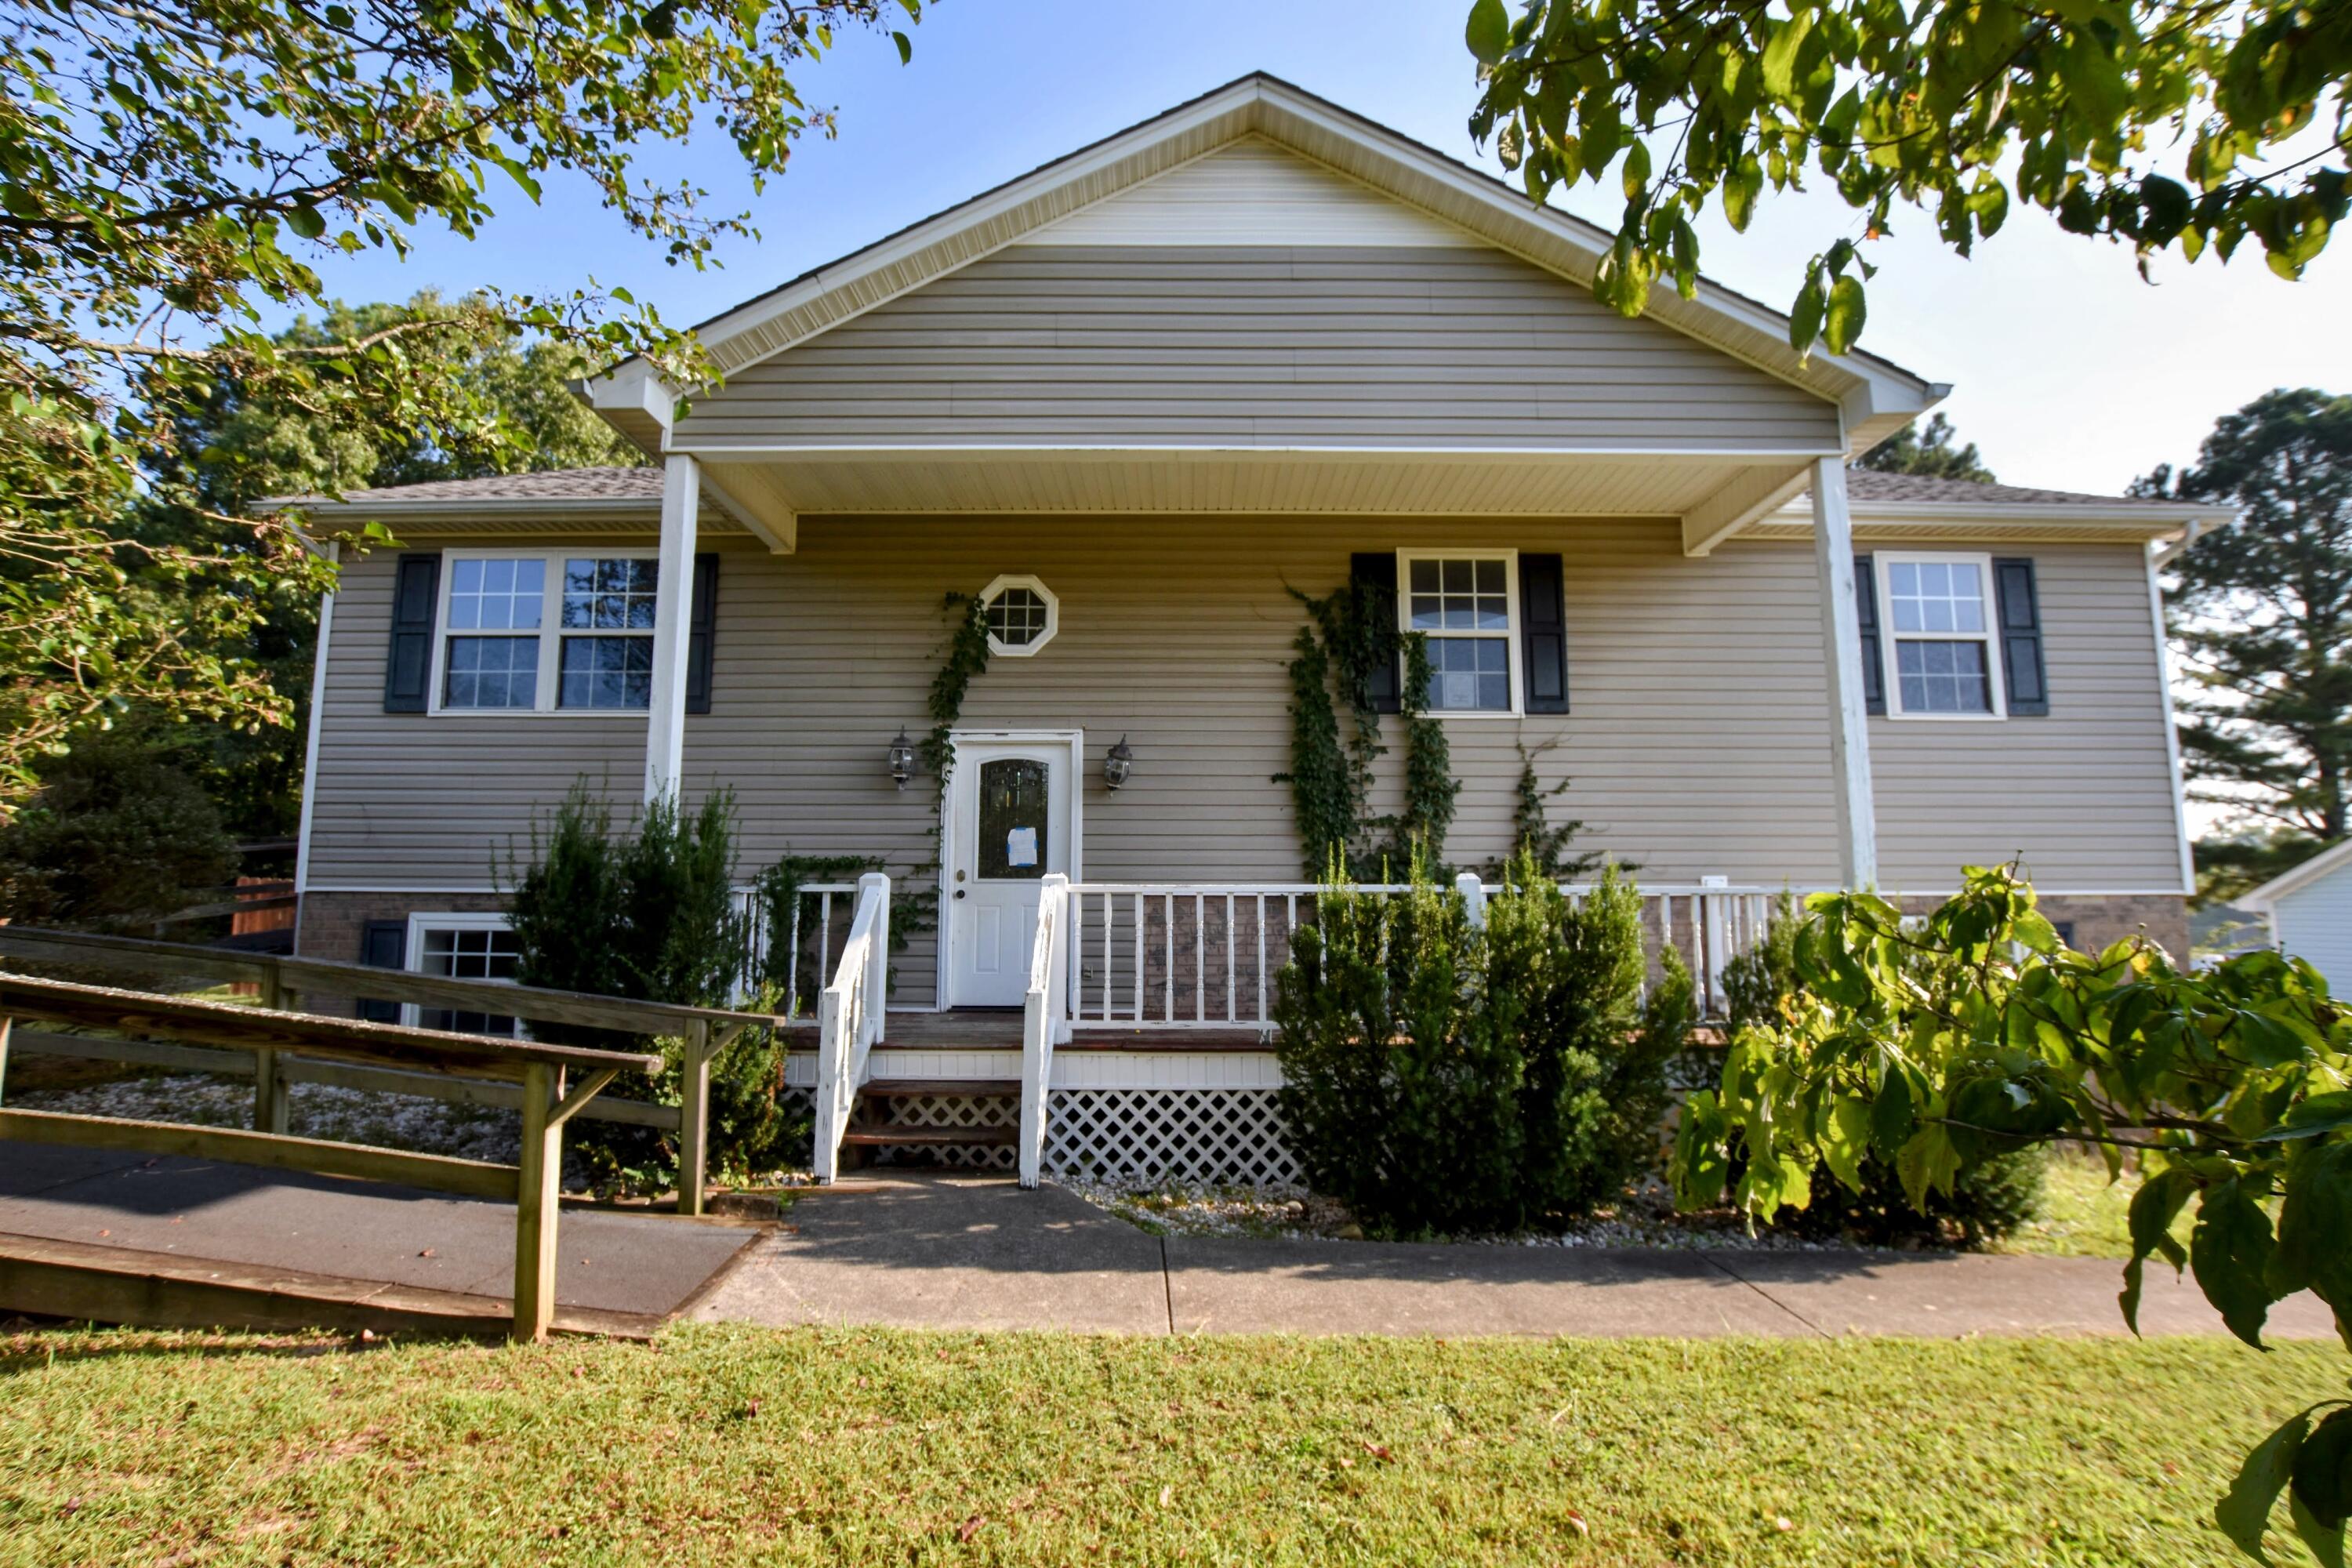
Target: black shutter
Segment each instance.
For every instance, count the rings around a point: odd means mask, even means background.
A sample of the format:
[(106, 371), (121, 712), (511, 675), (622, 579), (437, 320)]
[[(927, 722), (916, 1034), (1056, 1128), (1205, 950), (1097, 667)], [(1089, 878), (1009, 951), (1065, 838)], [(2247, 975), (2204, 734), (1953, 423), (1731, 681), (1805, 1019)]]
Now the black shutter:
[(2002, 668), (2007, 696), (2007, 710), (2011, 716), (2048, 716), (2049, 708), (2036, 582), (2032, 560), (2026, 558), (1996, 558), (1991, 562), (1996, 591)]
[(1563, 557), (1558, 553), (1521, 553), (1518, 558), (1526, 713), (1534, 714), (1564, 714), (1570, 712), (1565, 623)]
[[(1395, 604), (1398, 589), (1397, 559), (1393, 552), (1356, 552), (1351, 555), (1350, 582), (1360, 590), (1379, 590), (1374, 599), (1374, 614), (1386, 613), (1391, 626), (1396, 624)], [(1386, 669), (1374, 671), (1369, 682), (1373, 709), (1380, 713), (1400, 712), (1402, 680), (1401, 651), (1392, 657)], [(1384, 602), (1386, 606), (1384, 613), (1378, 606)]]
[(1887, 711), (1875, 595), (1874, 563), (1871, 555), (1863, 554), (1855, 556), (1855, 591), (1865, 712), (1881, 716)]
[[(364, 924), (359, 962), (367, 966), (397, 970), (405, 968), (406, 921), (371, 921)], [(366, 1022), (394, 1024), (401, 1022), (401, 1005), (393, 1002), (362, 999), (356, 1005), (357, 1016)]]
[(427, 711), (440, 561), (438, 552), (401, 554), (396, 564), (383, 710), (389, 713), (420, 713)]
[(719, 574), (719, 556), (713, 552), (695, 556), (688, 655), (686, 711), (694, 714), (709, 713), (717, 584)]

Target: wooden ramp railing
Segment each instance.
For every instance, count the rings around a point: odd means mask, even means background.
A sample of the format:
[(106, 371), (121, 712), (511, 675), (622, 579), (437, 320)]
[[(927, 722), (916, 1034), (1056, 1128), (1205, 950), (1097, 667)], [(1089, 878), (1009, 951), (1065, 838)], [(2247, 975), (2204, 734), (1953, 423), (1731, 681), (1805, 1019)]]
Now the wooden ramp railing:
[[(709, 1089), (711, 1061), (748, 1026), (782, 1026), (787, 1021), (766, 1015), (694, 1007), (326, 961), (25, 927), (0, 927), (0, 959), (129, 976), (142, 992), (200, 989), (233, 983), (256, 985), (262, 1009), (293, 1011), (328, 996), (400, 1004), (681, 1040), (683, 1065), (681, 1104), (675, 1107), (626, 1100), (601, 1100), (579, 1113), (585, 1118), (671, 1130), (679, 1136), (678, 1210), (692, 1215), (703, 1210), (709, 1152)], [(288, 1085), (299, 1080), (511, 1108), (526, 1108), (522, 1090), (498, 1079), (336, 1059), (307, 1048), (290, 1055), (267, 1046), (255, 1050), (249, 1061), (226, 1060), (176, 1038), (156, 1041), (91, 1036), (43, 1036), (25, 1047), (50, 1053), (255, 1078), (257, 1131), (282, 1134), (287, 1131)]]
[[(157, 1037), (185, 1050), (248, 1054), (264, 1083), (282, 1056), (413, 1074), (451, 1072), (514, 1084), (523, 1116), (520, 1163), (513, 1165), (289, 1136), (280, 1126), (247, 1131), (0, 1108), (0, 1138), (190, 1157), (404, 1184), (517, 1205), (517, 1231), (512, 1333), (517, 1339), (543, 1340), (553, 1319), (562, 1127), (622, 1071), (650, 1072), (662, 1066), (658, 1056), (511, 1041), (0, 973), (0, 1073), (18, 1023), (27, 1021)], [(101, 1037), (43, 1035), (43, 1047), (55, 1039), (94, 1039)]]

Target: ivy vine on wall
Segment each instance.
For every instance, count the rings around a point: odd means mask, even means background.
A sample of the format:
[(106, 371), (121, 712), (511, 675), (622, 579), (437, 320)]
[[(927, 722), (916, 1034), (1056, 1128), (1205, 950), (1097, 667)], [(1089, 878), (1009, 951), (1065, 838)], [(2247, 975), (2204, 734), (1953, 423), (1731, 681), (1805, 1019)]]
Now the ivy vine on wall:
[[(1454, 817), (1460, 784), (1452, 774), (1448, 742), (1441, 723), (1423, 707), (1433, 673), (1424, 636), (1397, 629), (1394, 593), (1378, 585), (1352, 582), (1319, 598), (1291, 589), (1308, 615), (1295, 640), (1290, 667), (1291, 767), (1274, 780), (1291, 785), (1306, 874), (1319, 879), (1339, 862), (1357, 879), (1383, 880), (1416, 862), (1436, 868)], [(1401, 813), (1376, 816), (1369, 813), (1375, 762), (1386, 752), (1373, 687), (1376, 678), (1400, 658), (1404, 670), (1398, 712), (1405, 730), (1405, 800)], [(1343, 702), (1349, 713), (1344, 737), (1337, 708)]]

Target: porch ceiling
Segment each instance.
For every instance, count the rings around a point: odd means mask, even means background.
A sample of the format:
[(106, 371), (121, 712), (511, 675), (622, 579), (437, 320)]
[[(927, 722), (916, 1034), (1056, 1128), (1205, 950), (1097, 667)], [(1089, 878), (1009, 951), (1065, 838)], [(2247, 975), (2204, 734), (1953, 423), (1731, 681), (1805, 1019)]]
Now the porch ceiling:
[(1562, 516), (1572, 515), (1706, 517), (1727, 507), (1745, 515), (1805, 481), (1809, 454), (1551, 453), (1497, 451), (991, 450), (895, 448), (887, 450), (807, 450), (744, 457), (710, 452), (703, 458), (707, 484), (761, 517), (754, 531), (789, 536), (798, 514), (913, 513), (1170, 512)]

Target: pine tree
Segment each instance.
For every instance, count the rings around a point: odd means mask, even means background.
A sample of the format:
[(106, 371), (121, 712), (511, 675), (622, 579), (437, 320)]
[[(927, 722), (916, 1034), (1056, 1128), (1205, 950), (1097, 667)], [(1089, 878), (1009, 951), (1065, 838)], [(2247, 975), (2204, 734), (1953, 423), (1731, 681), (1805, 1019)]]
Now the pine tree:
[(1880, 472), (1907, 474), (1987, 483), (1994, 482), (1994, 474), (1983, 466), (1976, 445), (1952, 446), (1957, 432), (1941, 411), (1932, 415), (1923, 431), (1916, 419), (1858, 459), (1853, 467)]

